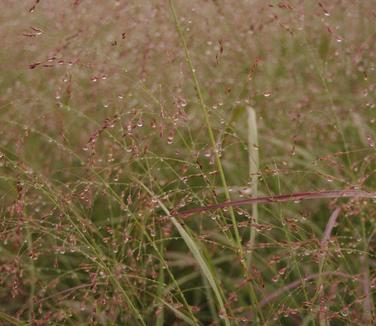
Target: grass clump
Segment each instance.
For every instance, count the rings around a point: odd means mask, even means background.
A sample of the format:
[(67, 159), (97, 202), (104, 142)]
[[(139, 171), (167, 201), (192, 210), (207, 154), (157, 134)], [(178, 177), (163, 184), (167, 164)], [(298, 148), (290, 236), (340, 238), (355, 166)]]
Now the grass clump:
[(374, 304), (376, 287), (375, 258), (375, 161), (375, 7), (371, 1), (270, 2), (260, 1), (62, 1), (47, 0), (30, 2), (6, 1), (0, 14), (2, 39), (0, 89), (0, 322), (6, 325), (373, 325), (376, 320)]

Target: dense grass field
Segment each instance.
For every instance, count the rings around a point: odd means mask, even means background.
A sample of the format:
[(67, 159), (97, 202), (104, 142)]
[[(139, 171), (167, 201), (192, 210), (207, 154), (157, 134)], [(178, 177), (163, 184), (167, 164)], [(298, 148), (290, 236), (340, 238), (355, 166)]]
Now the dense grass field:
[(0, 325), (376, 325), (376, 0), (170, 0), (30, 0), (24, 1), (2, 0), (0, 14), (0, 293)]

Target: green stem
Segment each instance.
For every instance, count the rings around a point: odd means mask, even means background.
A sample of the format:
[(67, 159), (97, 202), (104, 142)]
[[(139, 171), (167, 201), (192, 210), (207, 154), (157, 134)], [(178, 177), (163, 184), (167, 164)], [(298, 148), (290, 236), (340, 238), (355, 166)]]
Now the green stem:
[[(215, 156), (216, 165), (220, 176), (225, 195), (226, 200), (231, 200), (229, 191), (221, 161), (213, 131), (209, 117), (208, 111), (204, 100), (199, 82), (197, 78), (196, 74), (189, 52), (180, 24), (178, 20), (176, 12), (172, 0), (169, 1), (169, 2), (179, 36), (184, 48), (185, 56), (187, 62), (192, 75), (192, 77), (202, 111), (204, 115), (205, 122), (207, 127), (210, 140)], [(235, 237), (239, 250), (241, 257), (243, 257), (243, 250), (239, 233), (234, 212), (232, 207), (230, 207), (229, 211), (231, 218), (235, 235)]]

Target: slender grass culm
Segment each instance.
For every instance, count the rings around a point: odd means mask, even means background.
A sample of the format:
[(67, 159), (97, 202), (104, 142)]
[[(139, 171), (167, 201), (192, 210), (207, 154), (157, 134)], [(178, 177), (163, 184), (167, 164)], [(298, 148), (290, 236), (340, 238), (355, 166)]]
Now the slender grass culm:
[[(199, 82), (196, 75), (196, 71), (195, 71), (183, 33), (179, 23), (177, 15), (174, 7), (173, 0), (169, 0), (170, 7), (173, 15), (176, 27), (183, 45), (185, 55), (192, 77), (199, 102), (201, 108), (203, 113), (209, 137), (212, 147), (214, 154), (217, 167), (225, 194), (227, 200), (230, 200), (230, 195), (224, 172), (219, 154), (219, 149), (217, 148), (217, 144), (214, 135), (209, 116), (204, 100)], [(229, 211), (231, 216), (236, 241), (242, 256), (243, 256), (241, 242), (235, 216), (231, 207)]]
[[(173, 15), (176, 27), (183, 45), (186, 60), (189, 66), (200, 106), (204, 115), (205, 120), (210, 140), (214, 154), (215, 158), (216, 165), (219, 172), (220, 177), (224, 191), (226, 200), (231, 200), (231, 199), (226, 179), (224, 171), (219, 154), (219, 149), (217, 145), (211, 124), (208, 112), (204, 100), (200, 85), (198, 80), (196, 74), (182, 30), (180, 26), (176, 12), (174, 7), (173, 0), (169, 0), (170, 7)], [(242, 263), (245, 270), (248, 268), (244, 265), (245, 259), (244, 251), (239, 233), (236, 219), (234, 211), (230, 205), (229, 212), (231, 217), (232, 225), (234, 231), (236, 243), (237, 245), (241, 263)], [(255, 310), (257, 309), (257, 298), (252, 284), (249, 283), (250, 288), (252, 305)], [(223, 314), (226, 314), (225, 310)], [(262, 316), (261, 312), (260, 314), (261, 318)]]

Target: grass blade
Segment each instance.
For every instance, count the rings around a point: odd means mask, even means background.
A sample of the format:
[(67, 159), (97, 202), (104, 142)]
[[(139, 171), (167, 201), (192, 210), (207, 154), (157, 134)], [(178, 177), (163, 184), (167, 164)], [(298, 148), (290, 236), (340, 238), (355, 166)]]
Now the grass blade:
[[(249, 170), (249, 174), (251, 178), (251, 190), (252, 196), (257, 197), (258, 195), (258, 183), (259, 161), (259, 153), (258, 136), (256, 114), (255, 110), (251, 107), (247, 107), (248, 121), (248, 150)], [(248, 257), (248, 265), (250, 268), (252, 261), (252, 255), (257, 233), (255, 227), (251, 226), (250, 229), (250, 241), (249, 248), (252, 248)], [(257, 202), (252, 204), (252, 216), (254, 220), (254, 223), (258, 224), (258, 211)]]
[[(159, 205), (167, 215), (171, 217), (171, 220), (174, 225), (183, 239), (185, 243), (196, 260), (203, 274), (207, 280), (211, 287), (215, 295), (218, 304), (220, 309), (221, 314), (226, 325), (230, 325), (230, 322), (227, 316), (226, 310), (223, 299), (223, 296), (215, 279), (215, 277), (212, 273), (208, 265), (203, 256), (199, 247), (182, 225), (178, 222), (174, 216), (172, 216), (166, 206), (158, 198), (157, 200)], [(152, 191), (146, 186), (143, 183), (139, 182), (142, 187), (154, 198), (157, 198)]]

